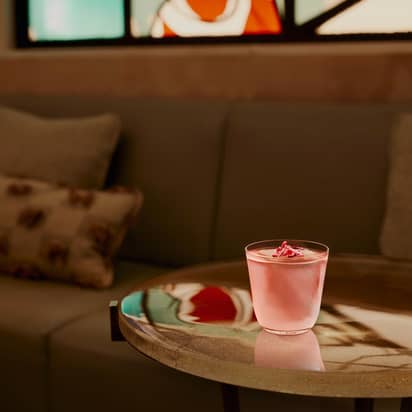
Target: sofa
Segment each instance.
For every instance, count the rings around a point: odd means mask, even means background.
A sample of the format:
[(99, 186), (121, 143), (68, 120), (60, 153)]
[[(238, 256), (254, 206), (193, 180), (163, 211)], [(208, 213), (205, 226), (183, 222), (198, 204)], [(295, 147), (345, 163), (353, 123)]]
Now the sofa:
[[(363, 104), (279, 103), (267, 101), (237, 101), (97, 96), (42, 96), (2, 95), (0, 104), (48, 117), (78, 117), (107, 112), (119, 114), (122, 124), (122, 137), (111, 164), (107, 185), (137, 187), (144, 193), (145, 202), (137, 223), (129, 233), (118, 256), (114, 287), (104, 290), (94, 290), (57, 282), (37, 282), (0, 276), (0, 366), (0, 407), (2, 411), (80, 411), (147, 410), (222, 411), (219, 384), (174, 371), (145, 358), (124, 343), (110, 342), (108, 307), (109, 300), (120, 298), (139, 282), (184, 266), (243, 258), (243, 246), (250, 241), (271, 238), (307, 238), (329, 244), (332, 255), (339, 254), (350, 260), (354, 256), (367, 255), (379, 262), (387, 259), (380, 254), (379, 239), (385, 208), (389, 140), (396, 115), (412, 108), (409, 104)], [(323, 399), (266, 393), (242, 389), (240, 395), (242, 411), (276, 410), (351, 411), (352, 401), (343, 399)], [(385, 402), (385, 410), (391, 410), (391, 403)]]

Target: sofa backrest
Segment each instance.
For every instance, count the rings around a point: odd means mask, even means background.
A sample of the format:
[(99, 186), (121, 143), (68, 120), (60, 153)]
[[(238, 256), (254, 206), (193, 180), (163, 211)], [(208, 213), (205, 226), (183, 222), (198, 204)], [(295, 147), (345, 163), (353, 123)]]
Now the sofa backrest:
[(267, 102), (240, 102), (233, 106), (228, 124), (225, 146), (213, 258), (226, 259), (240, 255), (244, 246), (249, 242), (262, 239), (285, 238), (316, 240), (328, 244), (333, 252), (379, 253), (378, 242), (385, 204), (388, 148), (392, 127), (399, 112), (412, 110), (412, 105), (346, 104), (278, 104)]
[(0, 96), (0, 103), (45, 116), (84, 116), (106, 112), (116, 113), (120, 116), (123, 128), (121, 141), (114, 157), (107, 185), (121, 185), (140, 188), (145, 196), (144, 205), (135, 228), (131, 230), (121, 252), (123, 257), (170, 265), (190, 264), (209, 260), (216, 205), (216, 190), (222, 150), (224, 124), (227, 114), (227, 103), (189, 100), (99, 97)]
[(123, 125), (122, 141), (113, 160), (108, 184), (137, 186), (144, 192), (145, 202), (139, 221), (126, 240), (122, 253), (124, 257), (172, 265), (190, 264), (210, 260), (239, 258), (243, 256), (243, 247), (250, 241), (272, 238), (305, 238), (327, 243), (333, 252), (379, 253), (378, 240), (384, 211), (387, 168), (387, 150), (392, 127), (398, 113), (412, 110), (412, 105), (348, 104), (277, 104), (272, 102), (191, 100), (107, 97), (1, 96), (0, 103), (47, 116), (82, 116), (106, 112), (118, 113)]

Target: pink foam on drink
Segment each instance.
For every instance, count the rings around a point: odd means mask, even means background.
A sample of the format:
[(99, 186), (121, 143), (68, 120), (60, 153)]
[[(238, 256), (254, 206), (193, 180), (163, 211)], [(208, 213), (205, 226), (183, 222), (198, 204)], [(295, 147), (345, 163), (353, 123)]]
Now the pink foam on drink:
[(266, 247), (247, 251), (247, 259), (254, 309), (259, 324), (267, 330), (277, 333), (292, 334), (301, 333), (313, 327), (319, 314), (328, 255), (327, 252), (319, 251), (306, 248), (299, 248), (299, 253), (291, 257), (290, 254), (274, 253), (274, 248)]

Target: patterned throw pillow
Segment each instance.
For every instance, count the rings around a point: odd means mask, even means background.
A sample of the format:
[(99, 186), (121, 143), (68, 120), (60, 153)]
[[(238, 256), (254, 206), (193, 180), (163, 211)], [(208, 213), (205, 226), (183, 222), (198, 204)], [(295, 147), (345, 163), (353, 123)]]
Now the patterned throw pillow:
[(95, 191), (69, 188), (39, 181), (0, 176), (0, 271), (19, 277), (31, 279), (53, 279), (73, 282), (83, 286), (102, 288), (110, 286), (113, 281), (112, 258), (120, 246), (129, 226), (142, 205), (143, 197), (139, 191), (131, 192), (123, 189), (108, 191)]

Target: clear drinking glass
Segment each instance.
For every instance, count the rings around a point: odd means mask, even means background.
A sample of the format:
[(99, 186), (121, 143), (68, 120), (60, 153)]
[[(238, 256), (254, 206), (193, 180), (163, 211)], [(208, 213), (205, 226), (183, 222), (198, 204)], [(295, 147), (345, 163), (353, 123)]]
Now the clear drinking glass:
[(313, 327), (319, 314), (329, 250), (327, 246), (316, 242), (299, 240), (286, 240), (289, 245), (301, 251), (301, 255), (292, 257), (284, 256), (272, 256), (284, 240), (266, 240), (246, 245), (246, 253), (249, 275), (253, 304), (256, 317), (260, 325), (268, 332), (284, 335), (294, 335), (306, 332)]

